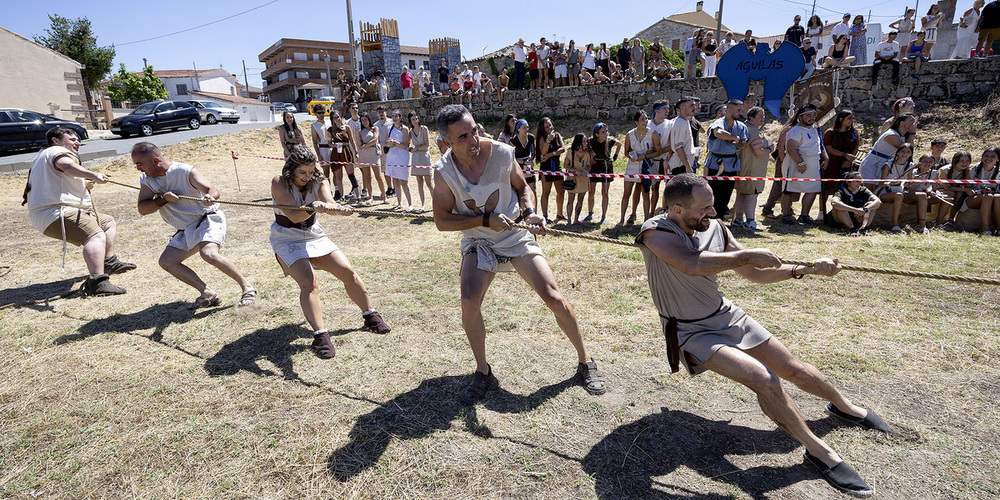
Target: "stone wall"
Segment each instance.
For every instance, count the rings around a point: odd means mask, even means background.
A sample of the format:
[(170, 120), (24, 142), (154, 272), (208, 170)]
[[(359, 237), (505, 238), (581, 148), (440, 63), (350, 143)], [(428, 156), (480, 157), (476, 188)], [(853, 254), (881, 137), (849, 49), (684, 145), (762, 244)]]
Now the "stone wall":
[[(507, 93), (503, 103), (498, 103), (495, 94), (487, 96), (485, 104), (480, 104), (478, 95), (471, 111), (478, 117), (501, 119), (507, 113), (531, 117), (550, 116), (557, 120), (564, 116), (583, 118), (621, 120), (631, 116), (636, 110), (643, 109), (649, 112), (653, 102), (664, 98), (674, 101), (684, 95), (700, 96), (704, 104), (703, 112), (708, 113), (727, 97), (718, 78), (672, 79), (663, 83), (654, 95), (649, 91), (641, 95), (641, 84), (621, 84), (529, 90)], [(875, 87), (870, 84), (871, 65), (838, 70), (838, 84), (841, 107), (889, 115), (893, 101), (901, 97), (912, 96), (922, 105), (935, 101), (974, 102), (985, 100), (1000, 84), (1000, 64), (994, 59), (932, 61), (924, 64), (920, 79), (912, 77), (913, 64), (904, 64), (901, 70), (901, 84), (893, 87), (888, 71), (884, 68)], [(456, 97), (434, 97), (389, 103), (390, 107), (396, 106), (405, 111), (416, 110), (423, 122), (433, 126), (433, 119), (442, 106), (458, 102)], [(373, 113), (377, 103), (367, 102), (362, 104), (361, 111)], [(789, 100), (786, 96), (782, 110), (787, 110)]]
[(401, 58), (399, 39), (391, 36), (381, 36), (382, 49), (363, 52), (362, 55), (364, 67), (369, 76), (375, 71), (381, 71), (385, 76), (389, 89), (388, 98), (393, 99), (402, 99), (402, 91), (400, 78), (402, 71), (402, 67), (399, 62)]

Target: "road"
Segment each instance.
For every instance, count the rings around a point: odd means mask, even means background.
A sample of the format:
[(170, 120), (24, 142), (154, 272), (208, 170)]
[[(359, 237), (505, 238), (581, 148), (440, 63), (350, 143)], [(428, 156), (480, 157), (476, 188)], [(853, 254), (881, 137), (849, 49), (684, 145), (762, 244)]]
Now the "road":
[[(250, 129), (274, 127), (279, 123), (276, 118), (276, 122), (249, 122), (233, 124), (221, 122), (214, 125), (203, 125), (195, 130), (184, 128), (176, 132), (155, 132), (152, 137), (134, 136), (125, 139), (115, 135), (104, 139), (97, 138), (84, 141), (81, 145), (80, 152), (81, 158), (86, 165), (96, 160), (100, 161), (129, 152), (134, 144), (144, 141), (150, 141), (161, 147), (188, 141), (195, 138), (216, 136)], [(38, 150), (29, 152), (0, 156), (0, 175), (9, 175), (13, 173), (23, 173), (27, 171), (31, 164), (38, 155)], [(307, 113), (295, 113), (296, 122), (301, 124), (314, 118)]]

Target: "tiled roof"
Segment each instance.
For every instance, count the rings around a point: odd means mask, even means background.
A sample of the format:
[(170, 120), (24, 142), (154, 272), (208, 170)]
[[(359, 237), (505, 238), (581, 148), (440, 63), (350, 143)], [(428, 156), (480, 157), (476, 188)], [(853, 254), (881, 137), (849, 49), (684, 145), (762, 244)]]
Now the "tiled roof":
[[(154, 74), (159, 78), (172, 78), (195, 77), (195, 69), (186, 69), (184, 70), (154, 70)], [(218, 69), (198, 70), (196, 75), (201, 76), (220, 73), (223, 75), (232, 75), (227, 71), (218, 67)], [(141, 72), (136, 72), (136, 74), (141, 75)]]
[(188, 91), (189, 94), (215, 100), (241, 104), (269, 105), (269, 104), (255, 99), (245, 98), (241, 96), (235, 96), (226, 94), (198, 91)]

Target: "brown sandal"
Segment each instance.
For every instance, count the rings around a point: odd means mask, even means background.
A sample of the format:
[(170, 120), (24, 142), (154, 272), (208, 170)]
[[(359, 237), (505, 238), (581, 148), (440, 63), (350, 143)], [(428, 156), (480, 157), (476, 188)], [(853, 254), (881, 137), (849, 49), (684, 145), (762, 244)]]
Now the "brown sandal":
[(249, 306), (254, 304), (258, 293), (256, 289), (251, 287), (251, 288), (243, 292), (240, 299), (238, 306)]

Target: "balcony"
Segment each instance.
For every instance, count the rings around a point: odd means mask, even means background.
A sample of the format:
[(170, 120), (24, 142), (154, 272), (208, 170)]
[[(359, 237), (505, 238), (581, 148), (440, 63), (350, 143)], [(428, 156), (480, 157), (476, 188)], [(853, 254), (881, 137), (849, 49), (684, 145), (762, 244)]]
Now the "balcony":
[[(326, 62), (322, 60), (318, 61), (306, 60), (293, 60), (290, 62), (282, 62), (269, 67), (260, 73), (263, 79), (291, 70), (293, 71), (300, 70), (310, 71), (309, 70), (326, 72)], [(334, 79), (338, 70), (342, 69), (349, 75), (351, 67), (349, 61), (341, 63), (334, 60), (330, 60), (329, 67)]]

